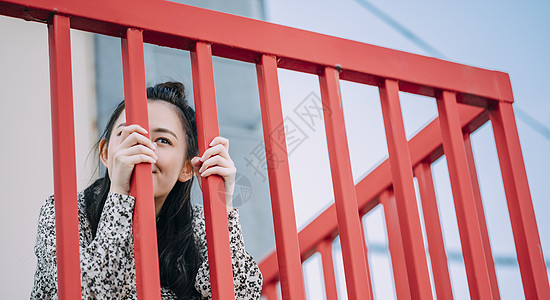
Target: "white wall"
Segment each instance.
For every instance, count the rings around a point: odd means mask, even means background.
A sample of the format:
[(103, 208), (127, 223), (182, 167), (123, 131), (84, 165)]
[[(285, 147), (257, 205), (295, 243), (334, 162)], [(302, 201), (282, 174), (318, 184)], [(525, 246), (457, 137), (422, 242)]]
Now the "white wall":
[[(47, 34), (47, 25), (0, 16), (0, 38), (2, 42), (0, 49), (0, 89), (2, 102), (0, 112), (0, 124), (3, 134), (0, 150), (3, 171), (0, 175), (0, 196), (2, 200), (0, 212), (0, 239), (2, 243), (0, 250), (0, 299), (28, 299), (32, 286), (36, 261), (33, 251), (35, 240), (39, 210), (46, 197), (53, 193), (49, 77)], [(97, 135), (95, 127), (95, 94), (93, 48), (92, 35), (72, 30), (73, 81), (76, 129), (78, 187), (79, 189), (88, 184), (92, 168), (93, 156), (85, 163), (86, 157)]]

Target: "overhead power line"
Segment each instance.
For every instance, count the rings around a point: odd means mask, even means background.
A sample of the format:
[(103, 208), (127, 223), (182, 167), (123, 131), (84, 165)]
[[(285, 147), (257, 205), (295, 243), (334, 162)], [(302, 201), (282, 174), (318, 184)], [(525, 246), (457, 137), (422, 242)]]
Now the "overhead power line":
[[(389, 15), (381, 10), (373, 4), (366, 0), (355, 0), (355, 2), (374, 15), (406, 38), (417, 46), (424, 50), (429, 55), (438, 58), (447, 59), (445, 55), (432, 46), (410, 30), (405, 26), (401, 24)], [(519, 107), (516, 102), (515, 107), (516, 117), (529, 127), (546, 139), (550, 141), (550, 129), (542, 123), (537, 120), (524, 110)]]
[(445, 55), (444, 55), (421, 38), (410, 30), (398, 22), (389, 15), (384, 12), (371, 3), (365, 0), (354, 0), (361, 6), (372, 13), (395, 30), (419, 47), (425, 51), (430, 55), (442, 59), (446, 59)]

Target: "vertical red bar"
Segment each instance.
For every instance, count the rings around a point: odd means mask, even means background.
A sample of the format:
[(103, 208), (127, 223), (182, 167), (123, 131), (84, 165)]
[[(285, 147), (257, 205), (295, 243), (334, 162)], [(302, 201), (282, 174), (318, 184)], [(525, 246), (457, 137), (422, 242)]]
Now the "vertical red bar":
[[(131, 188), (130, 192), (135, 198), (135, 204), (133, 222), (133, 234), (137, 292), (138, 299), (160, 299), (160, 280), (159, 271), (156, 226), (151, 164), (143, 163), (135, 166), (131, 182)], [(144, 62), (143, 41), (142, 30), (128, 28), (125, 36), (122, 40), (122, 56), (124, 83), (125, 107), (127, 124), (138, 124), (149, 131)]]
[(403, 300), (407, 300), (411, 299), (411, 294), (408, 277), (404, 250), (397, 209), (395, 198), (392, 198), (390, 191), (386, 190), (379, 197), (379, 202), (383, 205), (388, 238), (388, 244), (391, 257), (392, 266), (394, 277), (397, 299)]
[(408, 249), (405, 254), (407, 270), (412, 299), (433, 299), (421, 227), (413, 181), (412, 166), (408, 144), (406, 139), (398, 93), (399, 89), (397, 81), (385, 79), (380, 89), (381, 103), (393, 181), (393, 187), (396, 199), (396, 203), (404, 249)]
[(338, 298), (334, 267), (332, 252), (332, 239), (327, 239), (319, 243), (318, 250), (321, 255), (323, 271), (326, 296), (326, 300), (337, 300)]
[[(203, 202), (207, 239), (212, 299), (235, 299), (230, 252), (227, 213), (225, 196), (220, 197), (218, 187), (224, 184), (221, 176), (213, 175), (202, 179)], [(202, 42), (197, 42), (191, 54), (191, 58), (193, 78), (193, 88), (196, 112), (197, 129), (199, 149), (199, 153), (203, 154), (212, 140), (219, 135), (212, 60), (211, 44)]]
[(493, 257), (487, 228), (484, 210), (481, 195), (475, 164), (471, 142), (469, 133), (463, 135), (468, 163), (474, 194), (474, 199), (479, 220), (482, 240), (484, 246), (485, 256), (487, 264), (491, 286), (491, 290), (495, 299), (500, 299), (500, 295)]
[(283, 119), (278, 80), (276, 56), (262, 55), (261, 59), (257, 66), (257, 72), (264, 136), (266, 159), (267, 164), (275, 233), (278, 264), (283, 299), (305, 299), (305, 294), (297, 232), (288, 161)]
[(70, 19), (66, 16), (54, 15), (48, 26), (50, 77), (53, 165), (55, 205), (56, 247), (57, 251), (58, 299), (81, 299), (78, 218), (76, 173), (74, 126), (72, 84), (71, 61), (70, 28)]
[(444, 151), (446, 156), (451, 182), (454, 201), (466, 270), (471, 296), (477, 299), (493, 299), (492, 287), (490, 283), (488, 267), (481, 232), (471, 179), (460, 123), (455, 93), (444, 91), (437, 97), (437, 103)]
[(490, 119), (492, 123), (504, 185), (512, 227), (519, 266), (522, 277), (523, 286), (526, 299), (550, 299), (550, 290), (547, 272), (539, 236), (524, 163), (513, 109), (511, 103), (498, 102), (497, 106), (490, 111)]
[(434, 187), (433, 179), (430, 164), (425, 162), (420, 162), (414, 169), (414, 174), (417, 176), (420, 195), (422, 203), (423, 214), (431, 263), (437, 299), (453, 299), (453, 295), (451, 285), (445, 248), (442, 233), (438, 208)]
[(365, 244), (361, 223), (359, 216), (356, 196), (352, 173), (343, 112), (341, 101), (338, 71), (331, 67), (325, 67), (319, 78), (322, 100), (328, 109), (323, 109), (330, 162), (338, 223), (346, 281), (347, 290), (349, 299), (373, 299), (372, 287), (366, 261)]

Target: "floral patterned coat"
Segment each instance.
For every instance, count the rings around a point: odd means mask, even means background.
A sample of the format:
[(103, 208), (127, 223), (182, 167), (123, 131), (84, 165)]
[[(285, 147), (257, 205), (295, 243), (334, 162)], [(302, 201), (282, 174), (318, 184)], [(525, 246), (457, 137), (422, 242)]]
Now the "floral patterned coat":
[[(92, 231), (85, 212), (83, 193), (78, 193), (78, 209), (82, 292), (82, 299), (137, 299), (136, 292), (132, 229), (132, 217), (135, 199), (131, 196), (109, 193), (98, 226), (96, 236), (92, 239)], [(57, 273), (54, 204), (54, 199), (51, 195), (41, 207), (35, 250), (37, 263), (31, 299), (57, 299)], [(236, 299), (259, 299), (262, 287), (262, 276), (256, 263), (249, 254), (245, 251), (241, 228), (239, 221), (238, 210), (235, 209), (228, 214), (229, 232)], [(203, 260), (195, 279), (194, 286), (204, 299), (211, 299), (211, 295), (203, 208), (199, 205), (193, 205), (193, 221), (194, 237)], [(161, 296), (163, 300), (176, 299), (175, 293), (161, 286)]]

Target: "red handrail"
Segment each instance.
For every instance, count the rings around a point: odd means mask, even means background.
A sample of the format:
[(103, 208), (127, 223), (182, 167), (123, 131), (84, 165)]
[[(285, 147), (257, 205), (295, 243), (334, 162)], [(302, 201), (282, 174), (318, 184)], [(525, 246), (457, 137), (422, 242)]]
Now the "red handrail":
[[(550, 299), (550, 289), (512, 107), (513, 97), (510, 81), (507, 74), (440, 60), (166, 1), (50, 0), (1, 0), (0, 14), (29, 20), (49, 22), (54, 163), (60, 299), (76, 299), (80, 288), (78, 264), (78, 231), (76, 216), (76, 196), (69, 32), (71, 28), (123, 38), (124, 80), (129, 122), (137, 122), (147, 129), (147, 114), (144, 90), (143, 42), (191, 51), (200, 152), (204, 151), (207, 141), (218, 135), (212, 62), (212, 55), (254, 63), (257, 67), (266, 154), (280, 157), (284, 163), (275, 168), (267, 158), (277, 250), (260, 264), (264, 276), (265, 294), (269, 299), (276, 297), (276, 283), (280, 279), (283, 298), (288, 299), (305, 299), (305, 294), (300, 263), (316, 251), (321, 251), (325, 271), (330, 272), (330, 241), (340, 234), (348, 295), (350, 299), (371, 299), (372, 291), (362, 227), (359, 218), (379, 204), (384, 205), (398, 298), (428, 299), (433, 298), (413, 181), (413, 169), (419, 180), (425, 223), (432, 227), (427, 232), (433, 274), (439, 276), (434, 282), (438, 298), (452, 298), (446, 263), (429, 165), (444, 154), (447, 158), (470, 291), (473, 298), (499, 299), (499, 293), (469, 138), (469, 134), (490, 120), (493, 128), (525, 295), (529, 299)], [(285, 139), (274, 141), (268, 136), (283, 122), (277, 74), (278, 67), (319, 75), (323, 103), (330, 109), (323, 111), (336, 202), (299, 233), (296, 229)], [(354, 186), (352, 176), (338, 80), (346, 80), (379, 87), (389, 154), (389, 158)], [(150, 173), (145, 165), (137, 168), (132, 192), (136, 195), (135, 249), (139, 299), (159, 298), (157, 249), (140, 241), (155, 239)], [(224, 201), (218, 201), (215, 188), (222, 178), (212, 176), (202, 181), (213, 299), (234, 299)], [(436, 98), (440, 116), (409, 141), (405, 137), (399, 99), (400, 91)], [(327, 275), (327, 296), (335, 298), (334, 276)]]

